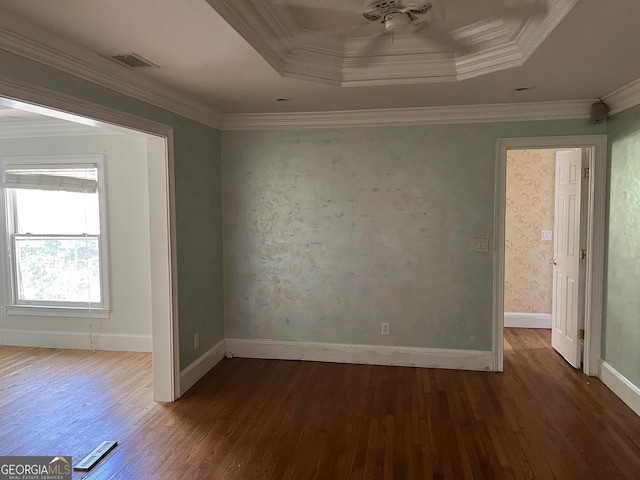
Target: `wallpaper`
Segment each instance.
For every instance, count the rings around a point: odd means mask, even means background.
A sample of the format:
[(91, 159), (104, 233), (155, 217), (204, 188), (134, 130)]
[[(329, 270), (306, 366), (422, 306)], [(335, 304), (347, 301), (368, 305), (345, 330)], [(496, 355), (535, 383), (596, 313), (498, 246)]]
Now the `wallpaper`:
[[(501, 124), (360, 128), (222, 132), (222, 155), (225, 334), (226, 338), (260, 339), (476, 350), (492, 350), (493, 253), (474, 251), (474, 238), (488, 238), (493, 246), (495, 147), (498, 137), (558, 135), (591, 130), (586, 122), (561, 122), (519, 122)], [(380, 336), (380, 322), (390, 322), (390, 336)]]
[(507, 163), (506, 216), (505, 241), (505, 312), (550, 314), (552, 305), (553, 266), (549, 263), (553, 256), (553, 241), (541, 240), (541, 230), (553, 230), (554, 212), (555, 150), (514, 150), (508, 152)]
[(637, 386), (640, 386), (640, 299), (640, 289), (640, 107), (636, 107), (612, 117), (610, 121), (611, 167), (607, 274), (604, 331), (604, 359), (613, 367)]
[[(456, 136), (432, 129), (437, 136), (420, 128), (393, 128), (261, 133), (225, 133), (223, 180), (223, 195), (225, 262), (226, 336), (233, 338), (262, 338), (284, 340), (447, 347), (483, 350), (491, 349), (491, 288), (492, 256), (473, 252), (473, 237), (488, 237), (492, 230), (493, 202), (494, 158), (482, 161), (449, 148), (446, 153), (437, 147), (456, 143)], [(380, 336), (380, 322), (390, 322), (391, 336)]]

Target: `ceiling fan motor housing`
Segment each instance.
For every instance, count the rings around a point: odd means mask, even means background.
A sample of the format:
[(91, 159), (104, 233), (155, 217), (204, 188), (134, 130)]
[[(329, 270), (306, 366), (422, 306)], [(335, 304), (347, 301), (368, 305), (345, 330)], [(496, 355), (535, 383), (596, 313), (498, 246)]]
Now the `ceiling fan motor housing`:
[(401, 0), (378, 0), (371, 3), (363, 12), (363, 16), (369, 21), (376, 23), (383, 23), (388, 31), (395, 31), (417, 20), (423, 15), (433, 8), (433, 4), (429, 1)]

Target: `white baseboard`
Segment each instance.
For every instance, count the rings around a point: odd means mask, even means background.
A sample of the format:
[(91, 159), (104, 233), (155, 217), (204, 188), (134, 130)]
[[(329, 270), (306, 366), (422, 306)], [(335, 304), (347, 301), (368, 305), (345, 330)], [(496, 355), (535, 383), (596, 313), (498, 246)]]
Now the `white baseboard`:
[(552, 325), (552, 314), (521, 313), (505, 312), (504, 315), (504, 327), (521, 328), (532, 328), (551, 329)]
[(226, 350), (236, 357), (290, 360), (299, 360), (346, 363), (384, 365), (395, 366), (414, 366), (418, 367), (452, 369), (487, 371), (493, 370), (494, 362), (494, 354), (489, 351), (477, 351), (371, 345), (361, 345), (303, 342), (294, 342), (266, 340), (226, 339)]
[(628, 405), (636, 414), (640, 416), (640, 388), (635, 385), (605, 361), (601, 360), (600, 365), (599, 377), (603, 383)]
[(152, 352), (152, 335), (92, 333), (90, 341), (89, 332), (36, 331), (0, 328), (0, 345), (70, 349), (83, 349), (90, 350), (92, 341), (94, 350), (145, 352)]
[(180, 373), (180, 395), (182, 395), (203, 377), (208, 372), (224, 358), (226, 351), (225, 344), (225, 340), (222, 340), (202, 355)]

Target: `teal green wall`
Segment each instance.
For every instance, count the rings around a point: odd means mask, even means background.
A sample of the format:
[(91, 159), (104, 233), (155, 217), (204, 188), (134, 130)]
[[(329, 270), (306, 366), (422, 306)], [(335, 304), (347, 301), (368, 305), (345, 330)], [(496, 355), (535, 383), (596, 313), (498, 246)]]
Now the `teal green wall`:
[[(180, 350), (180, 363), (182, 370), (224, 337), (222, 289), (222, 255), (221, 236), (220, 131), (146, 103), (13, 54), (0, 50), (0, 74), (92, 102), (168, 125), (174, 127), (174, 155), (175, 165), (177, 248)], [(200, 348), (194, 351), (193, 347), (193, 333), (200, 333)]]
[(603, 334), (603, 359), (635, 385), (640, 386), (640, 105), (613, 116), (608, 123), (610, 151), (610, 174), (608, 242), (606, 280), (605, 316)]
[[(490, 256), (471, 252), (468, 240), (475, 236), (489, 236), (493, 230), (493, 174), (496, 138), (605, 133), (608, 129), (611, 148), (611, 176), (606, 299), (603, 348), (605, 360), (636, 384), (640, 386), (640, 340), (638, 291), (640, 276), (638, 243), (640, 211), (640, 106), (612, 117), (607, 127), (591, 127), (586, 121), (528, 122), (471, 125), (323, 130), (223, 132), (18, 56), (0, 50), (0, 74), (35, 84), (174, 127), (180, 336), (180, 361), (183, 369), (226, 335), (230, 337), (329, 341), (359, 343), (383, 343), (377, 332), (381, 321), (392, 322), (391, 336), (383, 339), (388, 344), (490, 350), (492, 274)], [(320, 263), (322, 290), (313, 285), (296, 285), (295, 268), (302, 266), (313, 272)], [(316, 224), (319, 231), (328, 199), (345, 209), (332, 207), (331, 229), (318, 245), (314, 239)], [(225, 278), (227, 317), (223, 325), (222, 235), (221, 196), (225, 204)], [(357, 216), (368, 214), (372, 221), (362, 222), (355, 238), (338, 236), (350, 230), (345, 217), (355, 224)], [(378, 266), (354, 259), (361, 251), (384, 251)], [(428, 288), (443, 292), (455, 282), (457, 295), (450, 305)], [(387, 292), (401, 293), (406, 288), (415, 303), (406, 305)], [(320, 319), (312, 309), (301, 310), (299, 302), (305, 298), (322, 309)], [(288, 265), (289, 285), (277, 284), (278, 272)], [(351, 174), (358, 187), (352, 199), (347, 193)], [(368, 318), (375, 303), (382, 308), (383, 316)], [(192, 350), (192, 337), (200, 332), (201, 349)], [(287, 219), (289, 207), (305, 209), (292, 219)], [(379, 274), (358, 279), (358, 268)], [(410, 233), (409, 240), (400, 244), (396, 232)], [(347, 303), (345, 293), (355, 294), (355, 304)], [(320, 251), (304, 251), (308, 243)], [(286, 235), (300, 235), (295, 244)], [(270, 248), (255, 249), (253, 242)], [(298, 266), (293, 253), (304, 261)], [(221, 190), (221, 167), (225, 187)], [(386, 190), (397, 187), (398, 195)], [(460, 226), (452, 230), (454, 219)]]
[[(495, 150), (497, 138), (604, 133), (604, 126), (593, 127), (583, 120), (465, 125), (229, 132), (222, 132), (225, 337), (407, 346), (491, 351), (493, 267), (492, 254), (473, 251), (474, 237), (493, 237)], [(391, 336), (380, 336), (380, 322), (391, 322)]]

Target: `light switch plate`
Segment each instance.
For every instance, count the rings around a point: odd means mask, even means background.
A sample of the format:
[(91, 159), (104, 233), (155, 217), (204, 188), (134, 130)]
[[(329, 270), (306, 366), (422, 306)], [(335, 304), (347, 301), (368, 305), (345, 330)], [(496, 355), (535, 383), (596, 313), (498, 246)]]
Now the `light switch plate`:
[(489, 252), (489, 239), (487, 238), (477, 238), (475, 239), (474, 240), (474, 250), (477, 252)]
[(549, 241), (553, 240), (553, 231), (551, 230), (542, 230), (541, 233), (541, 240), (545, 241)]

